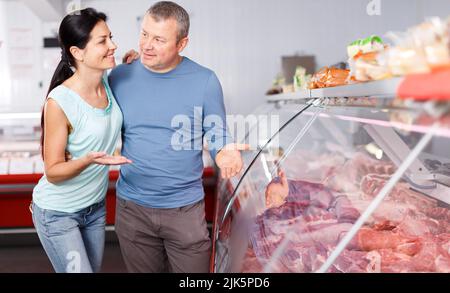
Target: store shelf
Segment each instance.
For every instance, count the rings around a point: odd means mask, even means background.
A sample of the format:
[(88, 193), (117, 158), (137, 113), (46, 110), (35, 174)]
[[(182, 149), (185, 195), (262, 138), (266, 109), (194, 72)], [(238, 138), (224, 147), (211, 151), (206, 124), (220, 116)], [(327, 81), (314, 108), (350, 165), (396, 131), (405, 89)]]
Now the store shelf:
[(286, 101), (293, 100), (303, 99), (307, 99), (311, 97), (311, 91), (309, 90), (301, 90), (303, 91), (298, 91), (298, 92), (281, 94), (268, 96), (267, 101), (270, 102)]
[(270, 96), (267, 99), (268, 102), (274, 102), (296, 100), (315, 98), (328, 98), (351, 97), (367, 97), (390, 98), (395, 98), (397, 94), (397, 90), (403, 80), (403, 77), (394, 78), (385, 80), (375, 81), (335, 87), (300, 91), (300, 92), (282, 94)]
[(314, 98), (341, 97), (373, 97), (388, 98), (392, 98), (396, 97), (397, 90), (403, 79), (404, 78), (394, 78), (386, 80), (375, 81), (350, 85), (327, 88), (317, 89), (311, 90), (311, 97)]

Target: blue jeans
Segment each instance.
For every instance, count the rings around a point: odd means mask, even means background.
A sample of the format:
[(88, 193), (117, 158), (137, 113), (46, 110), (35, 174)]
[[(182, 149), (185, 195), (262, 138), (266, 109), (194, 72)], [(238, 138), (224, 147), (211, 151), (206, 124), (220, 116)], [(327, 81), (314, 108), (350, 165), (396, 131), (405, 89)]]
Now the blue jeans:
[(58, 273), (91, 273), (100, 271), (104, 250), (106, 214), (105, 201), (103, 201), (75, 213), (67, 213), (50, 210), (42, 209), (33, 203), (32, 208), (33, 213), (32, 218), (40, 240), (53, 266), (54, 270)]

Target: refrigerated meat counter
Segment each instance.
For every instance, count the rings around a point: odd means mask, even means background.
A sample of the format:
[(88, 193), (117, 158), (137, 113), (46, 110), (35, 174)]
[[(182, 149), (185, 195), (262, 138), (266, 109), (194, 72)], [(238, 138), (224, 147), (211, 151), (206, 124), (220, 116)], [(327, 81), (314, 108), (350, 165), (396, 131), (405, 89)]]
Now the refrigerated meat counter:
[[(434, 272), (450, 272), (450, 102), (402, 100), (396, 98), (396, 91), (403, 79), (394, 79), (270, 97), (268, 103), (259, 109), (259, 113), (279, 116), (280, 128), (268, 140), (258, 142), (253, 151), (244, 153), (245, 170), (239, 177), (220, 182), (217, 199), (213, 237), (212, 272)], [(259, 129), (257, 121), (247, 134), (246, 139)]]

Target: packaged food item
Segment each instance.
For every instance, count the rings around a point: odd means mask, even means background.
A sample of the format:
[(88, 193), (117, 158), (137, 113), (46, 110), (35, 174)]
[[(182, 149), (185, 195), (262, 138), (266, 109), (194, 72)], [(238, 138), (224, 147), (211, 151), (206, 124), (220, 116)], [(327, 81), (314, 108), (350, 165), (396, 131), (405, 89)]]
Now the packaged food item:
[(363, 40), (361, 44), (361, 49), (362, 53), (376, 52), (381, 51), (384, 49), (384, 44), (382, 39), (381, 38), (381, 37), (374, 35), (371, 36)]
[(450, 52), (448, 47), (449, 41), (447, 24), (439, 18), (435, 17), (410, 30), (411, 36), (414, 42), (415, 47), (423, 50), (427, 62), (432, 69), (439, 67), (445, 67), (450, 66)]
[(282, 93), (293, 93), (295, 91), (294, 86), (293, 84), (286, 84), (288, 85), (283, 85), (282, 88)]
[(348, 67), (348, 63), (344, 62), (339, 62), (337, 63), (336, 63), (330, 66), (329, 67), (341, 69), (349, 69)]
[(447, 19), (447, 36), (448, 48), (450, 52), (450, 15)]
[(350, 77), (349, 82), (362, 81), (378, 80), (391, 77), (387, 64), (385, 56), (385, 50), (387, 46), (383, 44), (383, 40), (378, 36), (373, 35), (363, 40), (359, 40), (350, 44), (347, 49), (349, 57), (348, 61), (350, 68)]
[(388, 67), (391, 73), (395, 76), (401, 76), (409, 74), (416, 74), (429, 73), (431, 69), (430, 68), (426, 60), (426, 58), (423, 52), (419, 50), (402, 46), (397, 46), (389, 50), (387, 60)]
[(448, 24), (438, 18), (431, 18), (431, 19), (417, 26), (410, 29), (405, 33), (397, 33), (391, 32), (386, 35), (394, 42), (395, 46), (388, 51), (387, 61), (390, 71), (395, 75), (403, 75), (429, 73), (433, 70), (450, 67), (450, 60), (449, 37)]
[(333, 87), (347, 84), (349, 76), (350, 70), (331, 67), (324, 67), (312, 76), (311, 81), (309, 84), (309, 88), (312, 89), (320, 88)]
[(281, 94), (283, 92), (282, 88), (270, 88), (266, 93), (266, 95), (274, 95)]
[(347, 53), (350, 59), (351, 58), (352, 58), (358, 54), (359, 54), (360, 50), (360, 45), (362, 41), (363, 40), (359, 39), (351, 43), (347, 46)]
[(339, 69), (333, 67), (329, 69), (326, 83), (326, 87), (331, 87), (343, 85), (347, 84), (347, 80), (349, 76), (350, 71), (346, 69)]
[(435, 70), (431, 73), (410, 75), (405, 77), (397, 89), (397, 96), (402, 99), (410, 99), (424, 101), (430, 100), (437, 101), (450, 101), (450, 68), (444, 68), (446, 69)]
[(351, 59), (360, 54), (364, 54), (366, 53), (382, 51), (384, 49), (384, 45), (383, 41), (380, 37), (376, 35), (373, 35), (365, 39), (360, 39), (353, 42), (347, 46), (347, 53), (349, 58)]
[(326, 83), (327, 76), (328, 72), (328, 67), (325, 67), (321, 69), (312, 76), (309, 86), (310, 89), (313, 89), (326, 87), (325, 83)]
[(285, 78), (280, 74), (279, 73), (273, 81), (272, 86), (266, 93), (266, 95), (274, 95), (283, 93), (283, 86), (285, 86)]
[(308, 83), (310, 82), (311, 76), (312, 75), (306, 74), (306, 70), (304, 67), (298, 66), (296, 69), (293, 80), (294, 80), (294, 84), (293, 82), (295, 92), (296, 91), (309, 89), (308, 88)]
[(386, 52), (371, 52), (357, 55), (353, 59), (349, 60), (349, 64), (351, 69), (351, 76), (357, 81), (365, 81), (386, 79), (392, 77), (392, 75), (388, 67), (386, 57)]

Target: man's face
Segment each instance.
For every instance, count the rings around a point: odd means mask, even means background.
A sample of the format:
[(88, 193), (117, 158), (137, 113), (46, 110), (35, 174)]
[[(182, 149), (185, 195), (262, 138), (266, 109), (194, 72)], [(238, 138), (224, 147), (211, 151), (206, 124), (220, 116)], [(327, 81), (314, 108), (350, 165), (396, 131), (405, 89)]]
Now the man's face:
[(151, 15), (146, 14), (142, 24), (139, 45), (140, 50), (141, 62), (148, 68), (155, 71), (164, 71), (172, 68), (174, 64), (178, 61), (179, 54), (185, 47), (187, 43), (187, 37), (177, 42), (178, 30), (178, 25), (176, 20), (171, 18), (157, 22)]

